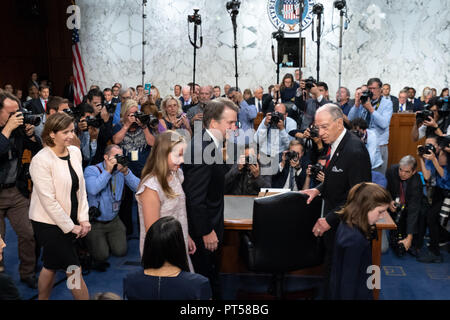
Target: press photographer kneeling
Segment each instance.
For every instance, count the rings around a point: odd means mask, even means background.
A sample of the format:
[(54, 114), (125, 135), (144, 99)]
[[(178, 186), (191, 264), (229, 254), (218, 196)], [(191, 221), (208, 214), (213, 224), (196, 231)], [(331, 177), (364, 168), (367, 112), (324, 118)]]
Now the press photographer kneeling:
[(397, 226), (397, 230), (391, 230), (389, 234), (389, 245), (396, 255), (400, 257), (404, 255), (407, 251), (413, 255), (416, 255), (417, 249), (421, 249), (416, 247), (417, 243), (413, 247), (413, 238), (418, 234), (418, 221), (421, 209), (422, 195), (422, 184), (417, 170), (417, 161), (413, 156), (407, 155), (400, 160), (399, 164), (392, 165), (386, 172), (387, 188), (393, 200), (389, 208), (390, 214)]
[(89, 206), (89, 215), (92, 228), (86, 239), (89, 250), (95, 262), (95, 267), (102, 272), (109, 265), (106, 261), (111, 253), (115, 256), (126, 256), (127, 250), (126, 229), (118, 215), (122, 198), (124, 183), (135, 193), (140, 181), (127, 166), (127, 158), (123, 156), (122, 150), (118, 145), (111, 144), (106, 147), (103, 162), (96, 165), (88, 166), (85, 170), (84, 174), (86, 182)]
[(448, 173), (448, 153), (441, 149), (437, 144), (437, 137), (431, 137), (426, 140), (426, 146), (418, 146), (418, 153), (420, 157), (420, 162), (424, 178), (428, 183), (432, 183), (435, 179), (435, 186), (433, 189), (431, 208), (427, 211), (427, 224), (430, 236), (429, 251), (423, 250), (419, 253), (417, 260), (420, 262), (430, 263), (431, 262), (440, 263), (444, 261), (439, 249), (440, 219), (440, 214), (443, 207), (445, 208), (444, 201), (448, 198), (450, 187), (450, 181)]
[(448, 111), (441, 110), (442, 104), (443, 106), (443, 101), (441, 101), (437, 98), (432, 98), (429, 102), (425, 110), (419, 111), (416, 112), (416, 121), (412, 129), (411, 134), (413, 141), (418, 141), (424, 137), (428, 137), (436, 135), (440, 136), (444, 135), (447, 130), (448, 122)]

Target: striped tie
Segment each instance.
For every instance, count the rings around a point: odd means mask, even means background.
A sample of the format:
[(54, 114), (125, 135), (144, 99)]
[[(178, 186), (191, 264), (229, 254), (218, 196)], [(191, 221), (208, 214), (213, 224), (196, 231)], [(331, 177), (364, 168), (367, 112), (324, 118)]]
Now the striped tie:
[(331, 156), (330, 158), (331, 152), (331, 146), (329, 146), (328, 149), (326, 156), (326, 163), (325, 167), (327, 168), (331, 160)]

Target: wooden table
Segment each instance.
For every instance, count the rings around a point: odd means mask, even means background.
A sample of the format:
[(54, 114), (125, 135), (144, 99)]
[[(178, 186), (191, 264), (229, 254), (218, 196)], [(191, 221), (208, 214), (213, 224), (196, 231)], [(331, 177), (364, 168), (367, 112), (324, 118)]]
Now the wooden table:
[[(225, 212), (225, 229), (223, 243), (220, 255), (221, 255), (221, 272), (228, 273), (248, 273), (250, 272), (244, 262), (240, 257), (239, 253), (240, 243), (240, 232), (248, 232), (252, 230), (252, 210), (249, 210), (248, 215), (241, 218), (236, 216), (236, 212), (227, 212), (227, 209)], [(396, 226), (388, 213), (385, 217), (376, 224), (377, 228), (378, 240), (372, 240), (372, 264), (381, 267), (381, 250), (382, 230), (389, 230), (396, 229)], [(323, 266), (313, 268), (300, 270), (295, 272), (291, 272), (291, 274), (302, 275), (323, 275)], [(257, 197), (241, 196), (225, 196), (225, 201), (233, 201), (233, 198), (247, 198), (247, 201), (251, 201), (251, 199)], [(379, 296), (379, 290), (374, 288), (374, 299), (378, 300)]]

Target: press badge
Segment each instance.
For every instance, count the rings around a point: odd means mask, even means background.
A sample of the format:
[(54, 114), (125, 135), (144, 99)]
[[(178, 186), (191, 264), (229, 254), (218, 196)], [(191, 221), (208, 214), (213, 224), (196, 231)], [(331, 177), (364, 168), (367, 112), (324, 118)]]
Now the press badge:
[(119, 211), (120, 207), (120, 202), (118, 201), (114, 201), (112, 204), (112, 209), (113, 213), (117, 213)]
[(138, 161), (138, 152), (137, 150), (133, 150), (132, 152), (131, 150), (131, 161)]

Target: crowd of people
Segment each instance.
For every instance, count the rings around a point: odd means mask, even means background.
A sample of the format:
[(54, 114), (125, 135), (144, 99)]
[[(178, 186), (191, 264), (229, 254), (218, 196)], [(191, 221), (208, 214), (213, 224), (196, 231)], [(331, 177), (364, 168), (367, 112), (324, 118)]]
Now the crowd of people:
[[(267, 92), (260, 86), (242, 91), (227, 84), (222, 91), (220, 86), (191, 84), (174, 86), (172, 95), (161, 98), (157, 87), (152, 86), (149, 93), (143, 86), (125, 88), (119, 83), (102, 90), (93, 84), (80, 105), (74, 105), (72, 78), (62, 97), (53, 95), (50, 81), (38, 81), (38, 74), (32, 73), (27, 97), (7, 83), (0, 92), (0, 253), (5, 239), (5, 217), (18, 237), (20, 279), (32, 288), (38, 289), (39, 299), (50, 299), (56, 272), (61, 269), (69, 276), (80, 273), (81, 285), (71, 291), (75, 299), (89, 299), (88, 287), (82, 279), (83, 260), (80, 256), (80, 248), (85, 246), (92, 260), (90, 267), (99, 271), (107, 270), (109, 255), (126, 256), (129, 237), (133, 232), (133, 215), (139, 216), (140, 250), (143, 270), (125, 277), (123, 284), (124, 298), (133, 299), (222, 299), (222, 289), (219, 274), (219, 254), (224, 232), (223, 195), (258, 195), (261, 189), (276, 188), (306, 193), (309, 202), (320, 194), (324, 202), (323, 215), (311, 229), (315, 236), (324, 238), (325, 249), (324, 299), (366, 299), (371, 295), (364, 286), (367, 276), (360, 267), (371, 265), (369, 250), (375, 222), (388, 212), (397, 224), (398, 230), (383, 233), (383, 252), (390, 247), (400, 257), (409, 252), (420, 262), (443, 262), (439, 247), (448, 241), (447, 221), (450, 208), (450, 179), (448, 175), (450, 147), (448, 105), (449, 88), (443, 88), (439, 97), (435, 88), (425, 88), (421, 97), (416, 98), (416, 89), (407, 86), (394, 96), (389, 85), (374, 77), (355, 90), (353, 100), (349, 88), (339, 87), (333, 103), (326, 83), (304, 78), (298, 69), (294, 75), (287, 73), (280, 84), (271, 85)], [(400, 162), (388, 168), (389, 130), (392, 113), (416, 112), (416, 122), (410, 134), (413, 141), (426, 137), (425, 144), (418, 147), (419, 164), (412, 155), (404, 155)], [(4, 270), (3, 260), (0, 254), (0, 289), (12, 293), (7, 297), (18, 298), (18, 291)], [(358, 282), (348, 283), (347, 275), (360, 272)], [(29, 151), (31, 162), (23, 161), (25, 149)], [(430, 238), (428, 249), (424, 245), (427, 234)], [(44, 266), (37, 271), (40, 258)]]

